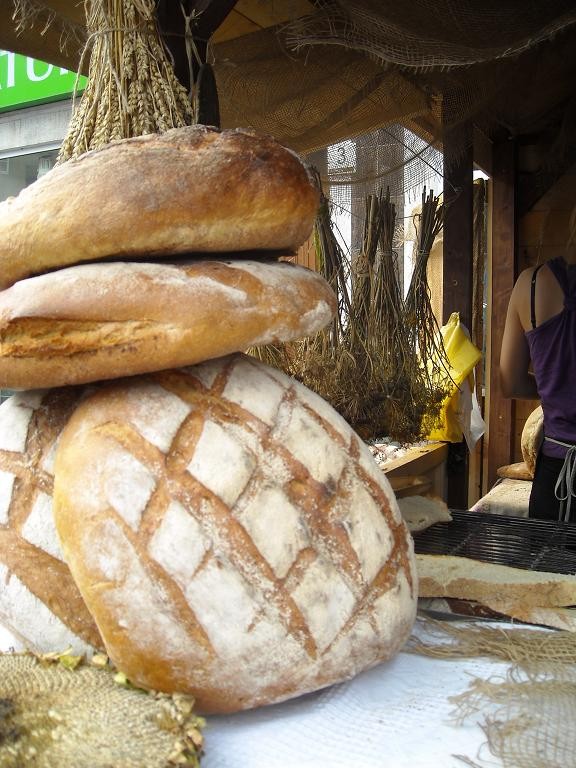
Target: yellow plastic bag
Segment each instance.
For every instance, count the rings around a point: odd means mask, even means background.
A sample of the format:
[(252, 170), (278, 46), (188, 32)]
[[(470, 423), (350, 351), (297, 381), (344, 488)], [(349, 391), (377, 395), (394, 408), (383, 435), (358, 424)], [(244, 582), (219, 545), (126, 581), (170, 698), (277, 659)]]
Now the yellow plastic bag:
[(460, 415), (460, 391), (459, 387), (472, 372), (476, 364), (480, 361), (483, 353), (471, 342), (461, 324), (458, 312), (453, 312), (448, 321), (440, 330), (449, 364), (449, 371), (453, 381), (452, 390), (442, 403), (439, 424), (428, 435), (427, 440), (455, 442), (460, 442), (463, 438)]

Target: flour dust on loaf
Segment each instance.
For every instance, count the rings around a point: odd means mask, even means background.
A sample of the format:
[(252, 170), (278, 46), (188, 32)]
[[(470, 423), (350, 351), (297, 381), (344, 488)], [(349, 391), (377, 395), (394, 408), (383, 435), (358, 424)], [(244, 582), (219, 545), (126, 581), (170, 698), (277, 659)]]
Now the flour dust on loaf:
[(117, 141), (59, 165), (20, 192), (19, 196), (0, 202), (0, 288), (4, 288), (25, 277), (74, 264), (112, 258), (138, 260), (173, 258), (175, 254), (238, 252), (258, 250), (295, 250), (310, 236), (319, 204), (319, 189), (308, 167), (293, 153), (271, 138), (240, 129), (219, 130), (210, 126), (196, 125)]
[(240, 353), (196, 366), (113, 383), (99, 389), (79, 406), (64, 431), (56, 459), (55, 504), (56, 523), (72, 573), (98, 625), (110, 656), (135, 684), (159, 690), (192, 692), (203, 712), (228, 712), (276, 702), (346, 679), (398, 652), (410, 633), (415, 614), (417, 588), (412, 543), (390, 487), (364, 443), (325, 401), (282, 373)]
[(329, 323), (336, 310), (336, 296), (321, 274), (289, 262), (234, 260), (217, 261), (197, 260), (175, 264), (117, 262), (79, 265), (22, 281), (0, 293), (0, 386), (13, 389), (73, 385), (193, 364), (259, 345), (284, 342), (312, 335)]
[(54, 453), (62, 428), (82, 395), (81, 389), (25, 392), (12, 396), (0, 406), (0, 623), (26, 647), (37, 652), (61, 651), (69, 648), (78, 653), (84, 653), (102, 645), (97, 629), (83, 601), (64, 560), (54, 524), (52, 505)]

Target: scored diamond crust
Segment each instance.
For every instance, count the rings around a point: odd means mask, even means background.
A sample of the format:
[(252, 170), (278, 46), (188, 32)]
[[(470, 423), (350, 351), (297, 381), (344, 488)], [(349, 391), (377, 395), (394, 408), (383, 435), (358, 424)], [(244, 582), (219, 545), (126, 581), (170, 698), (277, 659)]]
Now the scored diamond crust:
[(54, 449), (63, 427), (82, 394), (80, 389), (24, 392), (14, 395), (1, 405), (0, 413), (0, 621), (29, 647), (37, 651), (65, 650), (68, 646), (81, 653), (101, 643), (96, 627), (85, 606), (64, 560), (54, 524), (52, 506)]
[[(415, 571), (411, 542), (388, 484), (361, 440), (323, 400), (283, 374), (243, 355), (234, 355), (197, 366), (135, 378), (96, 393), (80, 406), (64, 433), (56, 464), (56, 516), (67, 559), (113, 659), (138, 684), (161, 689), (192, 690), (202, 708), (223, 708), (213, 702), (221, 695), (231, 710), (296, 695), (347, 677), (395, 653), (407, 638), (415, 615)], [(162, 435), (165, 415), (172, 440), (167, 448), (150, 435)], [(147, 673), (137, 670), (141, 660), (154, 658)], [(79, 526), (69, 526), (73, 514), (83, 520)]]

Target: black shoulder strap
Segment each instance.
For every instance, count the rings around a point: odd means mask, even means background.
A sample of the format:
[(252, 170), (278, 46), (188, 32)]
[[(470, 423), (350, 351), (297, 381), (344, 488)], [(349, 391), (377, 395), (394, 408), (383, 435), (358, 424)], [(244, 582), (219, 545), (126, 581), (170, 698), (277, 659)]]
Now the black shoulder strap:
[(538, 272), (543, 265), (541, 264), (536, 267), (533, 272), (531, 282), (531, 299), (530, 303), (531, 317), (531, 324), (533, 329), (536, 328), (535, 300), (536, 277)]

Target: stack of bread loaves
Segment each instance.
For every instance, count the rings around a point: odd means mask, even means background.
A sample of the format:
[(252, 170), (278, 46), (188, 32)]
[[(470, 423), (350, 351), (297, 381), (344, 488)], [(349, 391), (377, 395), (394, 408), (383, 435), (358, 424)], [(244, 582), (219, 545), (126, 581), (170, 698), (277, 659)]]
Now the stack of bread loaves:
[(319, 191), (299, 158), (273, 141), (245, 131), (223, 131), (198, 126), (117, 142), (59, 166), (0, 207), (0, 386), (23, 390), (0, 406), (0, 622), (36, 651), (103, 648), (136, 686), (193, 694), (203, 712), (228, 712), (280, 701), (347, 678), (397, 652), (410, 634), (416, 607), (416, 573), (411, 540), (389, 485), (365, 444), (324, 400), (285, 375), (243, 354), (245, 347), (307, 336), (327, 324), (335, 310), (335, 297), (321, 275), (278, 259), (308, 238), (316, 213)]

